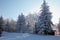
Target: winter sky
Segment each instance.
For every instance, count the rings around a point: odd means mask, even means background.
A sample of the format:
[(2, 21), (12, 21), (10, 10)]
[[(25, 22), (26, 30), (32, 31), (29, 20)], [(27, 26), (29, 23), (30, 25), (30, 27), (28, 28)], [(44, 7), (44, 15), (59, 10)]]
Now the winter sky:
[[(5, 19), (8, 18), (12, 18), (16, 20), (18, 16), (21, 12), (25, 15), (29, 15), (27, 14), (32, 13), (38, 12), (41, 7), (41, 5), (43, 2), (43, 0), (0, 0), (0, 17), (2, 15)], [(50, 11), (51, 11), (53, 16), (52, 20), (54, 24), (57, 23), (58, 23), (60, 15), (60, 0), (46, 0), (46, 1), (50, 7)]]

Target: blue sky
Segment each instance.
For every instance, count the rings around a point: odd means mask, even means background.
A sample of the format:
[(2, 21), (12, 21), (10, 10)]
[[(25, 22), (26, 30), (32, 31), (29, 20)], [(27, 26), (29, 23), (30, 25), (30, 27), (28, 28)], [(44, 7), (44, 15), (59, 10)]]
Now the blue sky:
[[(5, 19), (8, 18), (14, 18), (12, 19), (16, 20), (18, 16), (21, 12), (25, 15), (30, 14), (28, 13), (32, 13), (38, 11), (39, 11), (40, 8), (42, 3), (43, 3), (43, 0), (0, 0), (0, 15), (2, 15)], [(58, 22), (60, 15), (60, 10), (59, 12), (60, 8), (60, 0), (46, 0), (46, 1), (50, 7), (50, 11), (52, 12), (53, 18), (52, 19), (53, 23), (58, 23)]]

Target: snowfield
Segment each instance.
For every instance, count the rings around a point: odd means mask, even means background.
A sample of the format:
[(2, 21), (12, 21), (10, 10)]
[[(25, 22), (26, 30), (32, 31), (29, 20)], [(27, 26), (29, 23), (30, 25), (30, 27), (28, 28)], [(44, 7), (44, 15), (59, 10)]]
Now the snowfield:
[(40, 35), (31, 34), (25, 33), (13, 33), (3, 32), (2, 37), (0, 37), (0, 40), (60, 40), (60, 36), (52, 36)]

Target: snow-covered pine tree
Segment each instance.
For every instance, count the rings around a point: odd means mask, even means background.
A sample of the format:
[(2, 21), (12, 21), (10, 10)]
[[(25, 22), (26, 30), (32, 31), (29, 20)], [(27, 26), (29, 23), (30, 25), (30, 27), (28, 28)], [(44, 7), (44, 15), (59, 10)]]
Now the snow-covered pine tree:
[(53, 33), (51, 26), (52, 22), (51, 21), (52, 15), (50, 14), (52, 14), (49, 10), (49, 6), (47, 4), (45, 0), (43, 0), (42, 9), (41, 8), (41, 13), (38, 19), (38, 21), (35, 26), (36, 32), (36, 33), (44, 35), (49, 35), (49, 34), (53, 35), (54, 31)]
[(16, 29), (17, 27), (17, 32), (25, 32), (25, 25), (26, 27), (25, 17), (22, 12), (21, 15), (18, 16), (17, 25)]
[(3, 21), (3, 17), (1, 15), (0, 20), (0, 36), (1, 38), (2, 31)]

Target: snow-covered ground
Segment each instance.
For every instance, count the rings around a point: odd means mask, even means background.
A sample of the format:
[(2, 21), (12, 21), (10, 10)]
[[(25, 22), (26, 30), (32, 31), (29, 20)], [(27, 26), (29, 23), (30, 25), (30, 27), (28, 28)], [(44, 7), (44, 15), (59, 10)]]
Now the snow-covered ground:
[(0, 37), (0, 40), (60, 40), (60, 36), (52, 36), (40, 35), (31, 34), (25, 33), (10, 33), (4, 32), (2, 35), (2, 37)]

